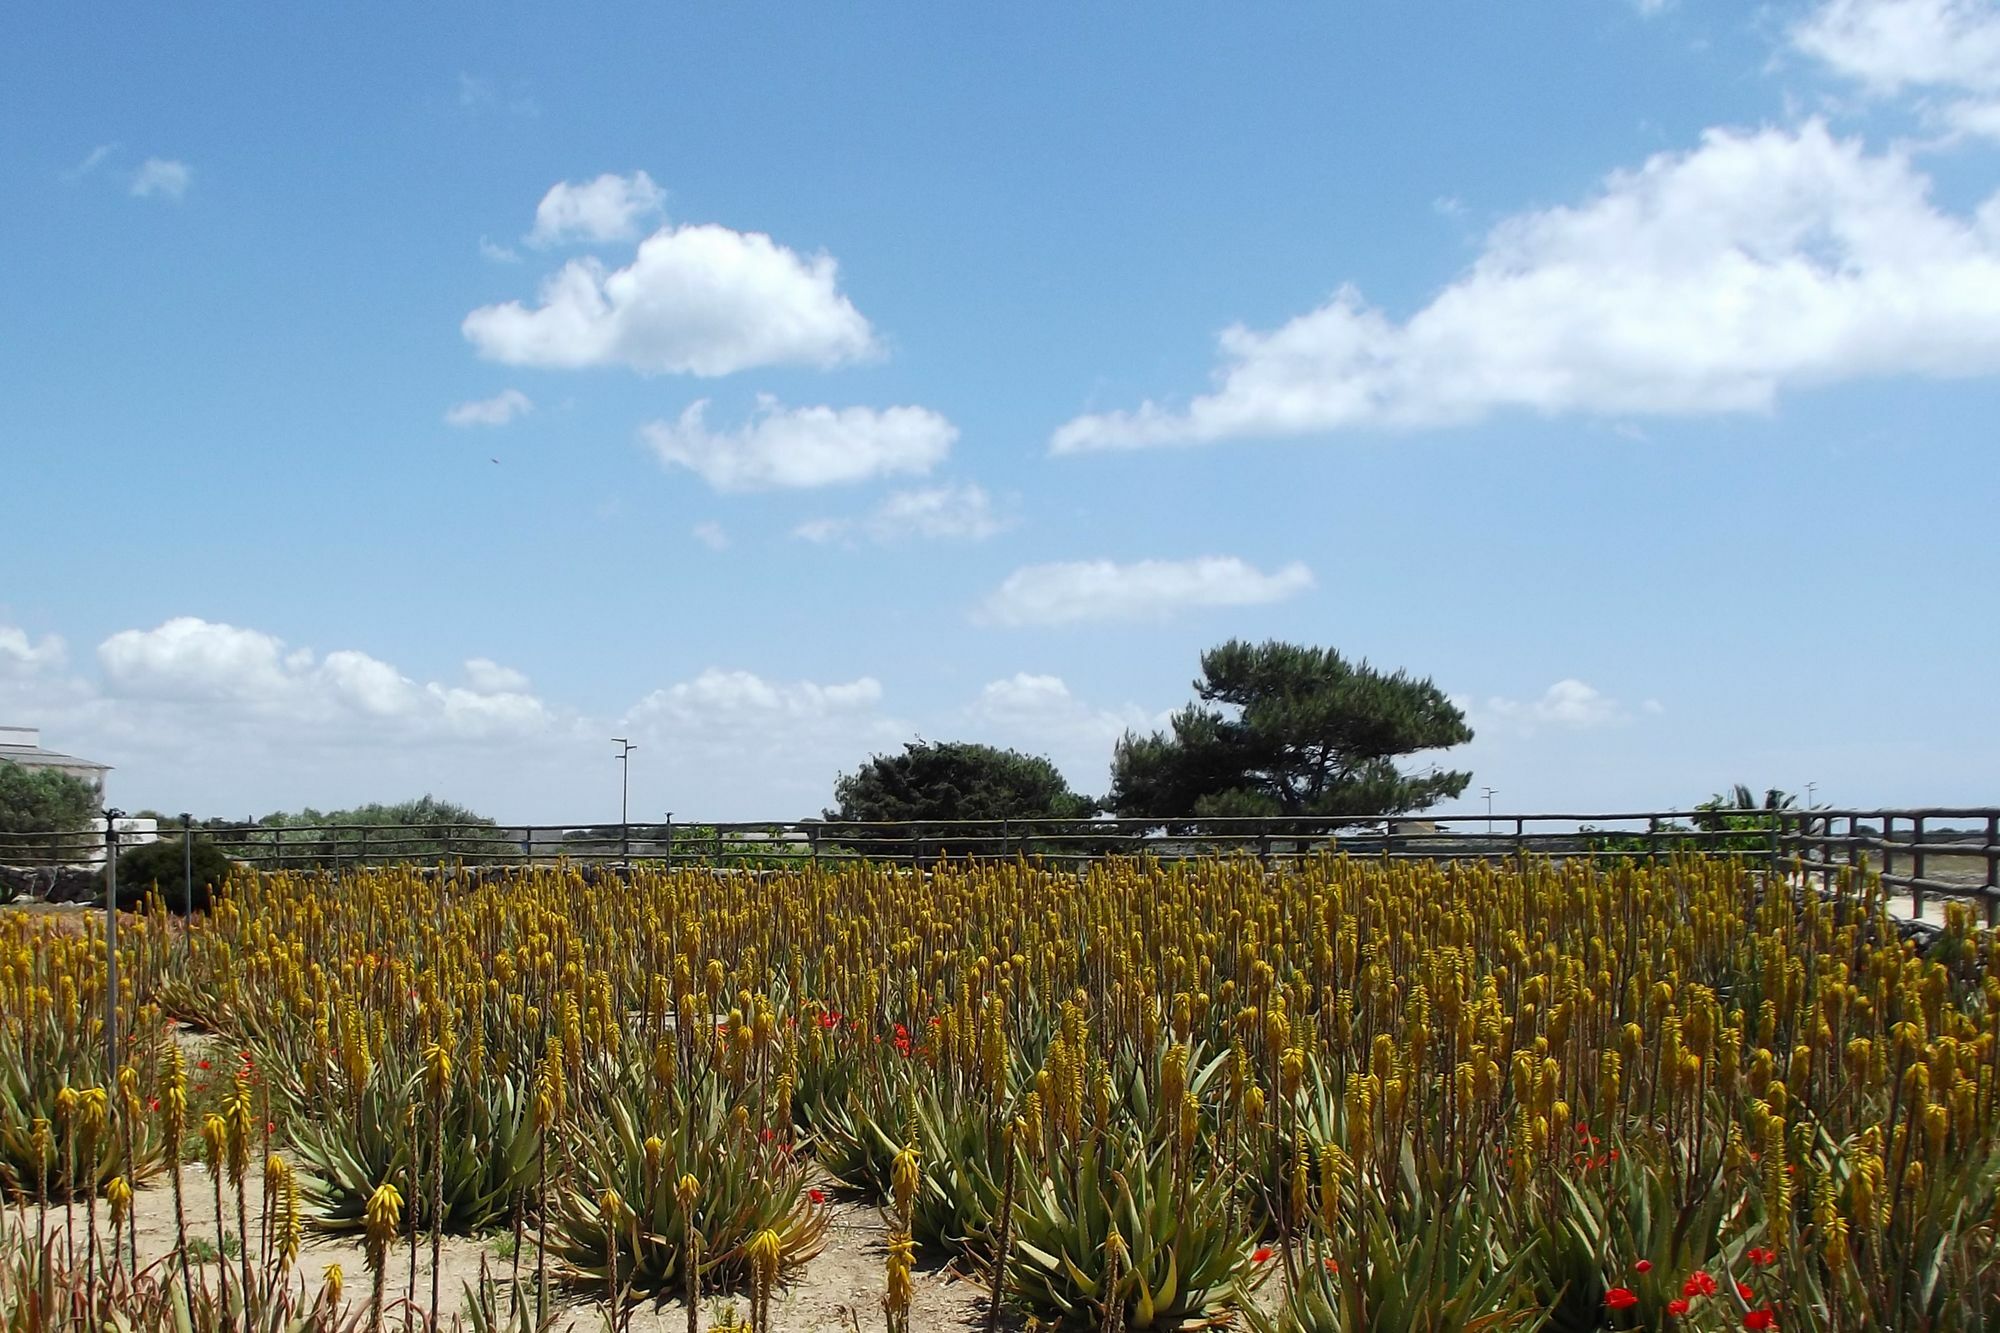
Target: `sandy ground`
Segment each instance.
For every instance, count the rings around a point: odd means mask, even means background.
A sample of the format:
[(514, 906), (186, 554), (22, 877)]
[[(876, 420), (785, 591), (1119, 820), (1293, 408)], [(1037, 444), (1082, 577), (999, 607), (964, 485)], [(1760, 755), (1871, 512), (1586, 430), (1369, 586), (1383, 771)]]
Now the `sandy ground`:
[[(836, 1204), (825, 1247), (793, 1281), (772, 1296), (772, 1325), (785, 1333), (853, 1333), (882, 1327), (883, 1225), (878, 1209), (866, 1204)], [(926, 1330), (954, 1330), (982, 1326), (985, 1304), (981, 1283), (941, 1270), (919, 1269), (915, 1275), (912, 1328)], [(478, 1285), (483, 1258), (489, 1277), (505, 1283), (511, 1263), (502, 1257), (511, 1238), (503, 1235), (486, 1239), (444, 1238), (438, 1267), (440, 1312), (444, 1322), (463, 1308), (466, 1289)], [(315, 1290), (327, 1265), (340, 1264), (348, 1304), (366, 1304), (371, 1280), (358, 1241), (309, 1236), (296, 1269)], [(164, 1175), (137, 1192), (133, 1206), (140, 1266), (172, 1256), (176, 1233), (171, 1185)], [(213, 1243), (216, 1235), (212, 1179), (198, 1163), (182, 1170), (190, 1235)], [(551, 1296), (557, 1327), (571, 1326), (580, 1333), (603, 1327), (604, 1306), (557, 1290)], [(685, 1305), (676, 1300), (658, 1309), (644, 1304), (633, 1311), (628, 1324), (637, 1333), (685, 1333)], [(704, 1298), (701, 1327), (712, 1328), (730, 1304), (747, 1318), (747, 1293)], [(428, 1311), (431, 1277), (428, 1236), (419, 1239), (415, 1286), (418, 1308)], [(246, 1205), (254, 1255), (261, 1243), (261, 1182), (253, 1178), (246, 1184)], [(390, 1266), (389, 1300), (401, 1298), (409, 1287), (407, 1243), (397, 1249)], [(532, 1244), (524, 1244), (520, 1270), (532, 1298), (534, 1259)], [(87, 1233), (82, 1205), (74, 1213), (75, 1240), (81, 1250)], [(228, 1233), (236, 1234), (233, 1192), (224, 1188)], [(101, 1246), (110, 1244), (106, 1211), (100, 1200), (98, 1221)], [(9, 1211), (10, 1225), (34, 1228), (34, 1214)], [(65, 1215), (59, 1208), (49, 1214), (49, 1228), (60, 1233)], [(212, 1285), (217, 1275), (212, 1262), (203, 1267)]]

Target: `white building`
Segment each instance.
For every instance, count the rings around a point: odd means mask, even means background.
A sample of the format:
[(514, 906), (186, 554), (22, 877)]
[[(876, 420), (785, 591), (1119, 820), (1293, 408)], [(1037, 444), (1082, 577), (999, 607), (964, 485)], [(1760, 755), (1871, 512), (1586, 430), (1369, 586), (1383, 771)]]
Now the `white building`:
[[(28, 769), (52, 769), (72, 775), (91, 786), (102, 804), (109, 765), (42, 748), (39, 728), (20, 726), (0, 726), (0, 762), (14, 763)], [(100, 816), (85, 827), (95, 832), (76, 835), (62, 842), (62, 859), (81, 864), (100, 864), (105, 858), (105, 820)], [(158, 837), (155, 819), (122, 817), (117, 822), (121, 847), (156, 841)]]
[(0, 725), (0, 761), (11, 762), (30, 769), (51, 768), (77, 777), (92, 786), (102, 800), (106, 776), (111, 769), (109, 765), (41, 748), (39, 728)]

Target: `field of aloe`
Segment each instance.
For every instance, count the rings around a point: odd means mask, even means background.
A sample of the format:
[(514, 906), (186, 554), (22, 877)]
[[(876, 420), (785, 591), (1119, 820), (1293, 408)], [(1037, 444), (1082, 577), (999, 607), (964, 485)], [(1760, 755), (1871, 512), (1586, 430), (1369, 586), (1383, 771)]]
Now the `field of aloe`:
[[(473, 1329), (787, 1327), (837, 1215), (879, 1214), (883, 1237), (843, 1317), (854, 1327), (921, 1328), (912, 1293), (944, 1267), (960, 1278), (959, 1322), (1103, 1331), (1234, 1323), (1255, 1333), (1515, 1329), (1975, 1330), (2000, 1327), (2000, 941), (1957, 913), (1925, 952), (1900, 939), (1865, 883), (1834, 900), (1765, 882), (1759, 865), (1689, 856), (1653, 865), (1186, 862), (1106, 861), (1079, 876), (1013, 862), (910, 871), (855, 864), (778, 874), (540, 869), (466, 879), (410, 868), (345, 875), (242, 875), (204, 919), (125, 918), (120, 934), (118, 1063), (106, 1057), (103, 936), (25, 917), (0, 918), (0, 1326), (24, 1330), (342, 1330), (459, 1321)], [(439, 1248), (466, 1235), (493, 1238), (494, 1262), (456, 1290), (438, 1291)], [(173, 1218), (162, 1253), (142, 1252), (133, 1213), (148, 1198)], [(336, 1243), (360, 1251), (344, 1275), (312, 1259)]]

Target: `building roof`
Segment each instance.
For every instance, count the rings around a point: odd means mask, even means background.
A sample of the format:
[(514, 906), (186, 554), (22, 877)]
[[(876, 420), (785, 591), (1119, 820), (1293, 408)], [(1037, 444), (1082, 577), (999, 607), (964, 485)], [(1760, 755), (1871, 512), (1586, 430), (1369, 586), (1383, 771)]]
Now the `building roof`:
[(50, 767), (77, 770), (109, 771), (112, 766), (43, 748), (40, 744), (39, 729), (29, 727), (0, 726), (0, 759), (27, 767)]
[(12, 762), (25, 767), (55, 767), (71, 769), (110, 771), (110, 765), (37, 747), (0, 746), (0, 761)]

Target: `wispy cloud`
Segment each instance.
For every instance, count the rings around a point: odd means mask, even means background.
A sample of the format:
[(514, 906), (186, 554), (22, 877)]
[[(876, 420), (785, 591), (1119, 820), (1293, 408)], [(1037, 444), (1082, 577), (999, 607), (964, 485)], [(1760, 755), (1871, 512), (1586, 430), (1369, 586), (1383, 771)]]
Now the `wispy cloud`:
[(129, 189), (131, 195), (140, 198), (160, 198), (177, 202), (184, 197), (192, 181), (192, 168), (178, 160), (148, 157), (132, 177)]
[(940, 414), (916, 406), (835, 408), (824, 406), (789, 408), (764, 395), (750, 419), (734, 429), (711, 430), (706, 421), (707, 400), (696, 401), (675, 422), (650, 422), (641, 433), (662, 462), (692, 470), (718, 492), (818, 487), (856, 482), (873, 477), (927, 472), (945, 457), (959, 432)]
[(794, 536), (816, 542), (864, 539), (881, 545), (912, 538), (978, 541), (994, 536), (1009, 526), (983, 488), (970, 483), (893, 492), (867, 514), (854, 518), (818, 518), (795, 527)]
[(534, 404), (528, 396), (517, 389), (509, 388), (488, 399), (461, 402), (448, 409), (444, 418), (447, 424), (457, 427), (482, 426), (503, 426), (534, 410)]
[(1315, 584), (1311, 570), (1298, 561), (1266, 574), (1237, 557), (1212, 556), (1186, 560), (1145, 560), (1123, 564), (1106, 560), (1032, 565), (1016, 570), (990, 595), (976, 613), (978, 619), (1004, 626), (1055, 625), (1092, 621), (1163, 619), (1194, 609), (1257, 605), (1285, 600), (1309, 589)]
[(63, 179), (72, 182), (81, 180), (98, 170), (119, 148), (118, 143), (107, 143), (96, 146), (77, 164), (63, 172)]

